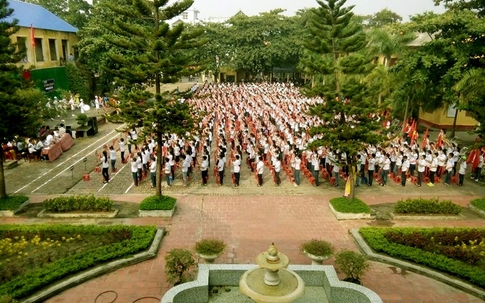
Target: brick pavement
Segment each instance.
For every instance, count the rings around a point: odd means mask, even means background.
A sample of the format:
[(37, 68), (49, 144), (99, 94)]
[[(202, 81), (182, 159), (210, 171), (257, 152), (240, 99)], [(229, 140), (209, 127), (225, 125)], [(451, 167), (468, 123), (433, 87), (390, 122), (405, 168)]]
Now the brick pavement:
[[(94, 302), (99, 293), (113, 289), (118, 295), (116, 302), (132, 302), (141, 297), (148, 296), (160, 298), (170, 286), (166, 281), (164, 273), (164, 256), (167, 251), (176, 247), (191, 248), (195, 242), (203, 237), (213, 236), (223, 239), (228, 245), (227, 253), (215, 262), (245, 264), (254, 262), (256, 255), (265, 250), (270, 242), (274, 241), (280, 250), (288, 255), (293, 264), (310, 264), (309, 260), (299, 252), (299, 244), (307, 239), (316, 238), (328, 239), (338, 248), (357, 248), (348, 233), (349, 228), (373, 225), (379, 222), (366, 220), (338, 222), (327, 207), (329, 199), (342, 195), (342, 188), (337, 189), (325, 184), (314, 188), (306, 181), (299, 187), (292, 186), (284, 179), (281, 187), (276, 187), (268, 181), (271, 177), (266, 172), (264, 187), (256, 187), (255, 179), (244, 166), (241, 186), (237, 189), (227, 184), (221, 187), (214, 185), (212, 178), (208, 187), (199, 186), (198, 173), (194, 177), (193, 183), (187, 188), (182, 187), (178, 177), (176, 185), (170, 188), (164, 187), (164, 193), (176, 196), (179, 202), (176, 214), (172, 219), (152, 218), (128, 218), (108, 220), (62, 220), (67, 223), (96, 224), (131, 224), (165, 226), (168, 232), (163, 241), (157, 258), (107, 274), (66, 291), (52, 298), (46, 302)], [(131, 187), (131, 178), (128, 167), (119, 166), (119, 172), (108, 185), (103, 186), (100, 173), (91, 172), (97, 163), (93, 152), (97, 147), (110, 142), (113, 136), (119, 136), (114, 130), (118, 125), (107, 124), (102, 126), (97, 136), (78, 140), (73, 148), (53, 163), (40, 162), (22, 163), (19, 167), (6, 172), (7, 188), (10, 193), (17, 191), (30, 195), (34, 203), (56, 194), (92, 193), (111, 196), (114, 200), (138, 203), (148, 194), (152, 192), (146, 179), (140, 187)], [(364, 285), (377, 292), (386, 303), (409, 302), (481, 302), (481, 300), (431, 279), (412, 273), (407, 273), (388, 265), (372, 262), (371, 270), (363, 280)], [(432, 188), (409, 186), (405, 188), (394, 184), (384, 187), (360, 188), (357, 195), (371, 205), (393, 202), (409, 196), (438, 196), (452, 199), (465, 207), (473, 197), (485, 195), (483, 185), (467, 180), (462, 188), (454, 186), (447, 188), (441, 185)], [(485, 227), (485, 220), (477, 218), (473, 220), (449, 221), (391, 221), (394, 226), (475, 226)], [(92, 179), (88, 182), (80, 181), (85, 169), (80, 162), (76, 165), (74, 178), (66, 169), (75, 161), (82, 160), (86, 153), (88, 158), (87, 167)], [(2, 219), (2, 223), (12, 223), (25, 224), (59, 222), (52, 219), (30, 219), (17, 217)], [(96, 302), (110, 302), (111, 293), (105, 293)], [(329, 259), (325, 264), (332, 264), (333, 259)]]

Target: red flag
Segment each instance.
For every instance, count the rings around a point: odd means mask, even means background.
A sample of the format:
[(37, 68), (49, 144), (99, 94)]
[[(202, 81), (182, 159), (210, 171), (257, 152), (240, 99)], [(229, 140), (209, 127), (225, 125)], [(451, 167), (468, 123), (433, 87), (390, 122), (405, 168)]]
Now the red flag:
[(424, 135), (422, 143), (422, 148), (425, 148), (427, 144), (428, 133), (429, 129), (427, 128)]
[(34, 49), (36, 47), (35, 42), (34, 31), (33, 24), (31, 24), (31, 28), (30, 32), (31, 36), (31, 44)]

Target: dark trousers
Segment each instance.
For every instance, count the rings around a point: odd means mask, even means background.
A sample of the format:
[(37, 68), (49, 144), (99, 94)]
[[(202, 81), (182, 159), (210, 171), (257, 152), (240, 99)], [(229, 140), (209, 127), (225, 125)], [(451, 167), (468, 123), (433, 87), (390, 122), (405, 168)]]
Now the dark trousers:
[(407, 171), (406, 173), (406, 171), (402, 171), (401, 174), (401, 185), (404, 186), (406, 185), (406, 179), (407, 181), (406, 176)]
[(138, 179), (137, 172), (132, 172), (132, 175), (135, 187), (136, 186), (138, 186)]
[(371, 186), (372, 186), (373, 180), (374, 171), (372, 170), (368, 170), (368, 185)]
[(108, 182), (109, 180), (109, 168), (107, 167), (103, 167), (102, 170), (102, 175), (105, 181)]
[(258, 174), (258, 184), (260, 187), (263, 183), (263, 175), (262, 174)]
[(142, 168), (139, 168), (138, 171), (138, 178), (141, 183), (142, 177)]
[(240, 173), (234, 173), (235, 177), (235, 185), (238, 186), (239, 186), (240, 177)]
[(224, 171), (223, 169), (222, 171), (218, 171), (219, 179), (219, 184), (222, 185), (223, 185)]
[(434, 180), (436, 172), (434, 171), (430, 171), (430, 181), (433, 185), (435, 180), (435, 178)]
[(425, 172), (419, 172), (418, 170), (418, 174), (417, 185), (421, 186), (423, 177), (423, 173)]
[(151, 172), (150, 176), (152, 185), (152, 187), (155, 187), (156, 185), (156, 172)]
[(464, 181), (464, 176), (466, 175), (462, 174), (459, 174), (459, 185), (462, 186)]
[(276, 185), (278, 185), (278, 187), (281, 183), (280, 174), (279, 170), (277, 173), (275, 170), (275, 177)]
[(202, 180), (202, 184), (207, 184), (208, 178), (208, 172), (206, 169), (205, 171), (201, 171)]
[(126, 152), (122, 151), (121, 154), (121, 163), (125, 164), (123, 163), (125, 163), (124, 153)]
[(410, 172), (410, 176), (414, 176), (414, 172), (416, 168), (416, 165), (414, 164), (410, 164), (409, 170)]
[(111, 160), (111, 165), (112, 171), (115, 171), (116, 160)]

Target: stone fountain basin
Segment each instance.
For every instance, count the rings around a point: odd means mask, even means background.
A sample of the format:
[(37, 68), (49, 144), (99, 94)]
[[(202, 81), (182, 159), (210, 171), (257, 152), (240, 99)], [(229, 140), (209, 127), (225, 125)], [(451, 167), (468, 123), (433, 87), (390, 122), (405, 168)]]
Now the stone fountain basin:
[[(310, 301), (323, 303), (324, 302), (335, 303), (339, 302), (366, 303), (384, 303), (377, 294), (368, 288), (339, 280), (333, 266), (329, 265), (291, 265), (287, 268), (297, 273), (301, 277), (305, 284), (305, 293), (316, 295), (319, 293), (325, 294), (326, 298), (321, 297), (322, 301)], [(162, 298), (161, 303), (201, 303), (216, 302), (209, 299), (210, 288), (217, 286), (226, 286), (230, 289), (237, 290), (240, 279), (244, 273), (260, 266), (247, 264), (237, 265), (211, 264), (199, 264), (198, 276), (196, 281), (185, 283), (172, 288)], [(251, 302), (249, 298), (241, 293), (242, 301), (234, 301), (234, 303)], [(238, 293), (234, 292), (231, 295), (237, 296)], [(299, 299), (305, 299), (305, 295)]]

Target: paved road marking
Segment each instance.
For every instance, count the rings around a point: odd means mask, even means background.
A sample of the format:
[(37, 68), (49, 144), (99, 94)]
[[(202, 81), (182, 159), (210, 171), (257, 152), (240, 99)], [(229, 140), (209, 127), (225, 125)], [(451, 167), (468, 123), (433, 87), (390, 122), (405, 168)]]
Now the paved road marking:
[[(127, 162), (110, 178), (110, 182), (116, 177), (116, 175), (122, 171), (127, 165), (125, 165), (129, 162)], [(109, 183), (104, 183), (103, 186), (97, 191), (99, 192), (109, 184)]]
[[(65, 164), (73, 158), (77, 157), (77, 156), (98, 143), (99, 141), (103, 141), (106, 137), (110, 136), (113, 132), (116, 132), (117, 134), (116, 135), (111, 137), (108, 141), (104, 141), (105, 143), (113, 139), (118, 136), (118, 134), (116, 130), (112, 130), (112, 131), (80, 151), (70, 157), (57, 165), (51, 169), (39, 176), (37, 178), (15, 191), (16, 194), (33, 183), (37, 181), (54, 170)], [(66, 171), (70, 169), (70, 166), (76, 164), (84, 159), (84, 157), (88, 156), (91, 152), (91, 149), (90, 152), (84, 155), (82, 158), (68, 166), (68, 167), (38, 187), (31, 192), (32, 193), (36, 192), (36, 191), (47, 184)], [(106, 144), (101, 144), (95, 149), (97, 149), (104, 146)]]

